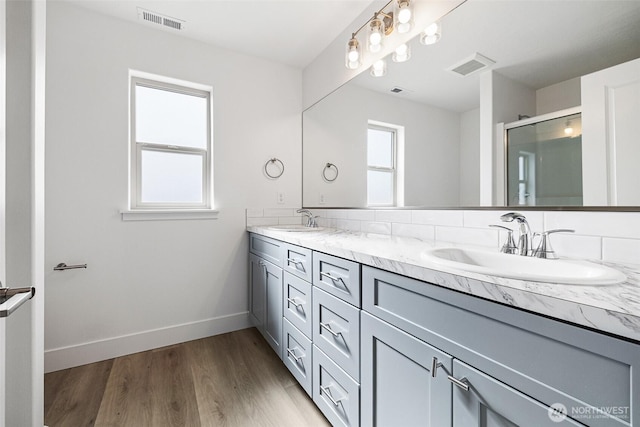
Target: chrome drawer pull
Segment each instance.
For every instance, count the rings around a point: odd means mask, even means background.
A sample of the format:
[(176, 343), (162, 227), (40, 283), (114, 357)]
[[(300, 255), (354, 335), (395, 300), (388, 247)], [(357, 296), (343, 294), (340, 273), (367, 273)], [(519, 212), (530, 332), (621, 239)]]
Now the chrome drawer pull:
[(431, 376), (432, 378), (436, 378), (438, 368), (443, 366), (443, 364), (442, 363), (438, 361), (437, 357), (433, 357), (432, 359), (431, 368)]
[(295, 298), (287, 298), (287, 301), (292, 304), (298, 308), (302, 307), (305, 304), (303, 303), (298, 303)]
[(294, 264), (299, 265), (304, 264), (304, 262), (294, 258), (288, 258), (287, 261)]
[(465, 376), (460, 379), (458, 379), (450, 375), (447, 378), (454, 384), (465, 391), (469, 392), (469, 385)]
[(333, 331), (330, 325), (326, 323), (320, 323), (320, 326), (326, 330), (330, 333), (335, 337), (341, 336), (342, 334), (342, 332), (337, 332)]
[(343, 286), (347, 286), (343, 279), (340, 277), (335, 277), (327, 273), (321, 271), (320, 274), (320, 276), (324, 276), (328, 278), (334, 282), (342, 282)]
[(339, 399), (334, 399), (329, 390), (329, 387), (325, 387), (321, 385), (320, 388), (320, 394), (324, 393), (327, 397), (334, 405), (335, 406), (339, 406), (341, 401), (345, 398), (344, 397)]
[(305, 356), (297, 356), (295, 353), (295, 349), (293, 349), (287, 348), (287, 352), (296, 362), (300, 362), (304, 357)]

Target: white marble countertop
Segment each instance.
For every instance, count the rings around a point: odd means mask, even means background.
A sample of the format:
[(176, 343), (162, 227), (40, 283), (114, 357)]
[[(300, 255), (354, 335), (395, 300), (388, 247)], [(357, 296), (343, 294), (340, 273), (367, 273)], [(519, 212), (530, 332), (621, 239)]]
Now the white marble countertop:
[(616, 285), (592, 286), (556, 284), (518, 280), (469, 272), (431, 263), (420, 255), (424, 250), (435, 247), (435, 243), (412, 238), (366, 233), (359, 233), (334, 229), (310, 232), (289, 232), (270, 229), (266, 226), (253, 226), (246, 229), (251, 232), (347, 259), (486, 299), (633, 340), (640, 343), (640, 266), (633, 266), (593, 261), (622, 271), (627, 277), (627, 281)]

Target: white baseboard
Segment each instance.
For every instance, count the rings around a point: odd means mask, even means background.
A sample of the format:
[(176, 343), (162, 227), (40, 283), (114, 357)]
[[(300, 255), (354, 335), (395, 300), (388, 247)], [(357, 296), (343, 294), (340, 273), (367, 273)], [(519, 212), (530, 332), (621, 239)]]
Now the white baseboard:
[(96, 362), (161, 347), (252, 327), (248, 312), (243, 312), (214, 318), (121, 336), (53, 349), (45, 350), (44, 361), (45, 373), (51, 372)]

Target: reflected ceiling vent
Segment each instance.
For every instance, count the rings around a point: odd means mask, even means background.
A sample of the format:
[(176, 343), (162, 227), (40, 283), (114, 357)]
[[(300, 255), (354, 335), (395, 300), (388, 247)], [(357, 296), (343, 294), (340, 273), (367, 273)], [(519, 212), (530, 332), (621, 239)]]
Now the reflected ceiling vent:
[(393, 93), (395, 94), (404, 93), (411, 93), (412, 91), (405, 88), (399, 87), (400, 86), (396, 86), (389, 90)]
[(185, 21), (178, 19), (140, 8), (138, 6), (138, 19), (144, 21), (160, 25), (177, 30), (183, 30), (184, 28)]
[(458, 63), (453, 66), (448, 68), (447, 70), (452, 72), (461, 77), (465, 77), (478, 72), (491, 66), (496, 62), (476, 52), (470, 57)]

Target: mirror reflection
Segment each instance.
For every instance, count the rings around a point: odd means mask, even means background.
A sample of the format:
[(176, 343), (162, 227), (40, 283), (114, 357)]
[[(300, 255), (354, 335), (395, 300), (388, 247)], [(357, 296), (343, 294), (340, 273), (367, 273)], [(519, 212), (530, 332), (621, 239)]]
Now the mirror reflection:
[[(558, 206), (640, 206), (640, 193), (622, 199), (616, 195), (629, 172), (618, 172), (615, 159), (640, 161), (640, 148), (628, 141), (637, 140), (640, 111), (640, 29), (640, 1), (503, 1), (469, 0), (440, 20), (441, 38), (437, 44), (426, 46), (413, 39), (409, 44), (411, 60), (397, 64), (388, 57), (386, 75), (374, 78), (368, 69), (303, 113), (303, 205), (307, 207), (461, 207), (517, 205)], [(516, 142), (525, 154), (529, 143), (538, 146), (527, 162), (505, 148), (505, 131), (529, 125), (531, 120), (574, 108), (583, 115), (575, 123), (583, 122), (580, 150), (575, 149), (577, 137), (551, 138), (548, 143)], [(536, 167), (523, 182), (507, 183), (507, 175), (517, 175), (519, 161)], [(323, 178), (323, 169), (328, 162), (335, 165), (341, 173), (333, 182)], [(625, 140), (609, 140), (612, 123), (624, 134)], [(599, 110), (615, 101), (614, 117), (607, 117)], [(552, 170), (543, 169), (551, 162), (540, 162), (543, 157), (556, 163)], [(385, 143), (375, 142), (373, 136), (383, 132)], [(598, 74), (619, 65), (622, 71)], [(557, 122), (566, 127), (566, 117)], [(552, 173), (563, 169), (567, 175)]]

